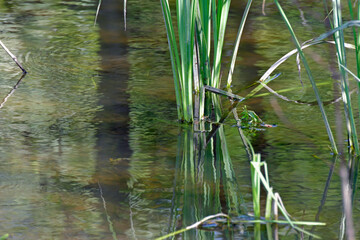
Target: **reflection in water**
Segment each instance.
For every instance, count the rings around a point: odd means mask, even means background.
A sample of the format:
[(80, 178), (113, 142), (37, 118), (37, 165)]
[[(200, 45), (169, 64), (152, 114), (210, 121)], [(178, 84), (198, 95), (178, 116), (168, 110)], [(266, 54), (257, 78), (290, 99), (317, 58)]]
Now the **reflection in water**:
[(124, 238), (126, 230), (129, 228), (129, 222), (122, 219), (129, 214), (129, 209), (127, 205), (129, 195), (120, 190), (127, 188), (128, 175), (127, 173), (128, 163), (132, 153), (128, 140), (129, 129), (128, 125), (129, 121), (128, 94), (126, 94), (128, 77), (127, 46), (127, 39), (125, 34), (122, 30), (123, 24), (121, 16), (122, 8), (122, 2), (109, 0), (102, 3), (101, 10), (98, 17), (98, 22), (100, 29), (100, 48), (99, 55), (102, 57), (100, 74), (101, 78), (97, 88), (98, 93), (100, 94), (99, 103), (103, 109), (97, 113), (96, 121), (100, 123), (97, 125), (96, 144), (97, 153), (96, 168), (92, 182), (95, 188), (99, 188), (100, 197), (103, 204), (102, 213), (104, 226), (107, 226), (107, 235), (113, 239)]
[(3, 108), (4, 105), (7, 101), (10, 96), (11, 98), (12, 93), (13, 94), (20, 84), (23, 78), (25, 77), (26, 73), (22, 74), (20, 78), (9, 93), (6, 95), (0, 104), (0, 109)]
[[(206, 137), (204, 133), (200, 132), (194, 132), (191, 127), (182, 128), (178, 141), (178, 151), (176, 163), (175, 183), (171, 209), (169, 232), (173, 232), (191, 225), (207, 216), (221, 212), (236, 216), (240, 216), (240, 205), (242, 197), (238, 188), (231, 160), (228, 152), (223, 125), (218, 130), (212, 141), (206, 145)], [(233, 230), (228, 229), (223, 232), (193, 230), (183, 233), (183, 239), (215, 239), (215, 236), (227, 238), (233, 235)]]

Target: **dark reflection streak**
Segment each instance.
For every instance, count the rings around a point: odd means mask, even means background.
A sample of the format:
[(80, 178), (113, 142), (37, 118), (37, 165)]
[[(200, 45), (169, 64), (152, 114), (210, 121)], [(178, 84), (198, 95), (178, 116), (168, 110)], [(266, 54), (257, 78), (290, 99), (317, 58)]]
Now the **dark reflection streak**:
[(182, 146), (181, 141), (181, 135), (179, 134), (178, 138), (177, 151), (175, 167), (174, 179), (173, 184), (173, 195), (171, 201), (171, 206), (169, 222), (167, 233), (168, 234), (171, 232), (173, 232), (176, 226), (175, 222), (172, 221), (172, 219), (176, 219), (175, 220), (177, 219), (173, 217), (175, 213), (175, 207), (176, 203), (174, 202), (176, 201), (175, 199), (177, 191), (176, 190), (178, 174), (179, 174), (178, 171), (180, 168), (180, 159)]
[[(333, 174), (335, 166), (335, 164), (338, 158), (338, 156), (334, 156), (332, 162), (332, 163), (330, 167), (328, 176), (323, 193), (323, 194), (320, 205), (318, 208), (318, 211), (315, 217), (315, 222), (319, 222), (320, 216), (320, 214), (326, 201), (328, 191)], [(313, 233), (316, 227), (317, 226), (313, 226), (310, 232)], [(311, 237), (310, 235), (309, 240), (313, 239), (312, 235)]]
[[(97, 91), (100, 97), (98, 103), (103, 109), (97, 112), (96, 119), (97, 124), (96, 133), (96, 144), (97, 154), (96, 158), (95, 171), (93, 175), (93, 182), (101, 181), (102, 193), (108, 204), (107, 209), (108, 216), (103, 215), (102, 224), (109, 226), (107, 218), (111, 216), (112, 222), (118, 238), (124, 239), (126, 230), (133, 231), (133, 208), (136, 202), (136, 196), (131, 195), (131, 190), (128, 185), (129, 175), (128, 169), (131, 162), (132, 151), (130, 147), (129, 134), (129, 112), (130, 112), (128, 100), (129, 96), (127, 92), (129, 76), (128, 47), (128, 39), (122, 28), (122, 12), (123, 6), (122, 1), (112, 0), (102, 1), (101, 10), (98, 17), (99, 33), (99, 44), (100, 42), (99, 56), (101, 57), (100, 70), (101, 77), (97, 86)], [(124, 203), (130, 202), (130, 208), (118, 204), (119, 202)], [(125, 222), (119, 216), (131, 215)], [(130, 193), (123, 191), (129, 189)], [(111, 161), (116, 160), (116, 165)]]
[(11, 96), (15, 91), (18, 87), (24, 77), (25, 77), (26, 73), (23, 73), (19, 80), (18, 81), (14, 86), (12, 89), (3, 100), (0, 105), (0, 109), (3, 108), (4, 105), (7, 101), (10, 96), (11, 98)]
[(342, 191), (343, 205), (345, 221), (346, 235), (348, 240), (355, 240), (355, 233), (352, 215), (352, 210), (351, 197), (349, 179), (349, 171), (347, 167), (346, 168), (346, 163), (344, 157), (341, 157), (340, 170), (341, 185)]

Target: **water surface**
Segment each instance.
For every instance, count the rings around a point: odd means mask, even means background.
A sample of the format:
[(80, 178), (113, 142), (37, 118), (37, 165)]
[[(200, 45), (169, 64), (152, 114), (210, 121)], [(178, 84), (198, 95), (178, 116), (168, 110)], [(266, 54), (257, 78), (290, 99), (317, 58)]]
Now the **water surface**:
[[(201, 153), (199, 146), (204, 136), (177, 122), (171, 66), (166, 36), (159, 1), (127, 1), (127, 31), (124, 31), (123, 5), (120, 1), (104, 0), (96, 26), (94, 20), (97, 1), (0, 1), (0, 38), (19, 59), (29, 73), (0, 111), (0, 235), (10, 233), (10, 239), (153, 239), (189, 225), (208, 215), (223, 212), (236, 216), (252, 214), (250, 170), (247, 156), (231, 117), (224, 123), (210, 145)], [(288, 211), (295, 219), (313, 221), (318, 213), (318, 220), (327, 223), (327, 227), (317, 227), (312, 231), (324, 239), (338, 239), (342, 214), (341, 182), (338, 174), (339, 164), (334, 167), (327, 136), (318, 107), (313, 104), (297, 105), (268, 94), (245, 102), (249, 109), (254, 110), (265, 122), (279, 127), (257, 132), (250, 139), (256, 150), (268, 164), (270, 183), (281, 196)], [(241, 46), (232, 88), (242, 96), (252, 89), (246, 88), (255, 81), (278, 59), (294, 47), (274, 5), (268, 4), (266, 16), (262, 16), (260, 2), (254, 4)], [(327, 30), (322, 3), (298, 0), (284, 5), (302, 41), (307, 40)], [(336, 98), (337, 63), (333, 61), (334, 47), (323, 45), (307, 51), (317, 82), (324, 83), (320, 89), (325, 102)], [(282, 75), (269, 86), (275, 90), (295, 88), (282, 94), (292, 99), (311, 103), (316, 100), (305, 73), (302, 74), (303, 87), (299, 80), (295, 57), (276, 70)], [(253, 226), (239, 226), (232, 229), (212, 231), (194, 230), (181, 235), (178, 239), (254, 239)], [(0, 95), (6, 97), (22, 74), (4, 51), (0, 51)], [(225, 76), (244, 5), (234, 1), (226, 38), (223, 66)], [(334, 129), (342, 105), (332, 104), (325, 106)], [(280, 239), (296, 239), (301, 236), (285, 226), (280, 229)], [(355, 197), (354, 220), (356, 229), (359, 234), (360, 213), (358, 206), (359, 200)], [(222, 105), (229, 106), (228, 101), (222, 97)]]

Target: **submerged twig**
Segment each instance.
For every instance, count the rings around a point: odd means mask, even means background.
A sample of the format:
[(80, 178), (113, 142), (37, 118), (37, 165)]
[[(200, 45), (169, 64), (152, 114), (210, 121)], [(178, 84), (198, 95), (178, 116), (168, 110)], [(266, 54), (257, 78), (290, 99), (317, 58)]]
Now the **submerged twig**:
[(126, 22), (127, 14), (127, 0), (124, 0), (124, 29), (126, 32), (127, 24), (127, 20)]
[(262, 13), (265, 17), (266, 13), (265, 12), (266, 0), (263, 0), (262, 5)]
[(25, 75), (27, 72), (18, 61), (15, 55), (10, 52), (7, 47), (3, 44), (1, 40), (0, 39), (0, 44), (1, 46), (8, 54), (18, 66), (23, 72)]
[(0, 104), (0, 109), (3, 108), (4, 104), (6, 103), (8, 99), (15, 91), (18, 87), (24, 77), (25, 77), (26, 73), (23, 73), (19, 80), (18, 81), (12, 89), (6, 96)]
[(100, 196), (103, 202), (103, 206), (107, 219), (107, 220), (109, 224), (109, 230), (111, 231), (113, 239), (118, 239), (116, 233), (114, 229), (113, 224), (109, 215), (108, 214), (106, 204), (105, 198), (103, 197), (103, 193), (102, 188), (99, 181), (98, 182), (99, 189), (100, 193)]
[(166, 235), (158, 238), (155, 240), (160, 240), (168, 238), (176, 235), (189, 230), (196, 228), (202, 224), (203, 223), (211, 219), (220, 217), (224, 217), (228, 219), (230, 219), (230, 217), (226, 214), (222, 213), (218, 213), (218, 214), (208, 216), (197, 222), (185, 228), (172, 233)]
[(99, 1), (96, 13), (94, 23), (94, 25), (95, 27), (96, 23), (98, 16), (101, 4), (101, 1), (103, 0), (99, 0)]

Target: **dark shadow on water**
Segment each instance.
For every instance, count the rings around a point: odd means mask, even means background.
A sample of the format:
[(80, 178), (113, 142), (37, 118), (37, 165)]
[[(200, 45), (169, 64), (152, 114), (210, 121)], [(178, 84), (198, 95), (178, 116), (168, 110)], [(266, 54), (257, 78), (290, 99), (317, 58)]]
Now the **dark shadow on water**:
[(122, 17), (122, 3), (117, 1), (104, 1), (102, 5), (102, 9), (99, 14), (98, 22), (100, 27), (101, 47), (99, 54), (102, 56), (101, 66), (102, 70), (98, 73), (101, 75), (101, 80), (98, 86), (98, 91), (101, 95), (99, 102), (103, 110), (98, 112), (97, 117), (99, 124), (97, 129), (98, 171), (109, 166), (109, 159), (126, 159), (131, 156), (131, 152), (128, 141), (129, 128), (128, 124), (129, 118), (128, 95), (126, 94), (128, 77), (128, 65), (126, 57), (127, 51), (127, 45), (123, 43), (126, 42), (126, 37), (123, 32)]
[(102, 58), (101, 63), (101, 69), (99, 73), (101, 81), (97, 87), (100, 97), (99, 104), (103, 109), (97, 113), (97, 139), (96, 143), (97, 153), (96, 171), (93, 177), (92, 186), (98, 190), (97, 195), (103, 206), (103, 218), (104, 224), (108, 226), (109, 237), (111, 236), (115, 239), (123, 236), (124, 231), (128, 226), (123, 224), (119, 226), (119, 216), (124, 213), (115, 203), (127, 202), (128, 195), (119, 190), (127, 189), (127, 183), (129, 176), (127, 172), (129, 160), (131, 156), (132, 152), (129, 145), (129, 116), (128, 95), (126, 92), (128, 85), (128, 74), (129, 68), (127, 60), (127, 39), (124, 31), (123, 22), (123, 1), (107, 0), (109, 1), (103, 1), (97, 22), (100, 28), (100, 50), (99, 54)]

